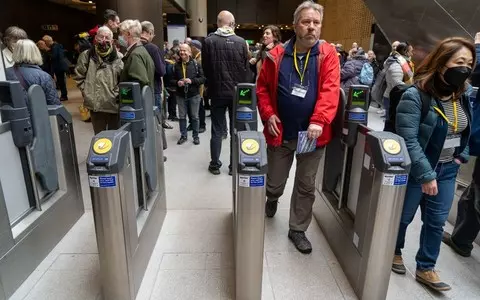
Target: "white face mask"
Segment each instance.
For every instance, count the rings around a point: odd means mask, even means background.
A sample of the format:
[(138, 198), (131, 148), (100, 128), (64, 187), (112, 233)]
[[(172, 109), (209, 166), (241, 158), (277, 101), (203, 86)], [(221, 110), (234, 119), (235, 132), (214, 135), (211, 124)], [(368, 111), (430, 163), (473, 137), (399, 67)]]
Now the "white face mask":
[(119, 44), (123, 47), (128, 47), (128, 44), (124, 36), (122, 35), (121, 34), (118, 38)]

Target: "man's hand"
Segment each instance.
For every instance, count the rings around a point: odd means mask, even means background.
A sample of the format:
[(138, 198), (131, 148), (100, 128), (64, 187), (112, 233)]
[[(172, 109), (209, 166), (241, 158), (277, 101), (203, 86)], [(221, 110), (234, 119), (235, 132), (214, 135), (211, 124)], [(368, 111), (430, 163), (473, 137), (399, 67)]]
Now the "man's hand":
[(454, 161), (456, 164), (460, 165), (463, 163), (457, 158), (455, 158)]
[(438, 189), (437, 182), (435, 179), (431, 181), (423, 184), (421, 185), (423, 193), (432, 196), (436, 196), (438, 193)]
[(256, 58), (251, 58), (249, 61), (249, 62), (251, 65), (255, 65), (257, 61)]
[(183, 80), (179, 80), (177, 84), (178, 84), (179, 87), (183, 87), (184, 85), (184, 81)]
[(480, 32), (477, 32), (475, 38), (475, 44), (480, 44)]
[(319, 138), (322, 134), (323, 133), (323, 129), (322, 126), (315, 124), (310, 124), (307, 131), (307, 135), (309, 139), (315, 139)]
[(281, 123), (280, 119), (275, 115), (273, 115), (269, 118), (268, 123), (268, 129), (270, 133), (271, 134), (277, 138), (280, 133), (280, 131), (277, 125), (277, 123)]
[(191, 84), (192, 83), (191, 79), (187, 78), (183, 80), (188, 84)]

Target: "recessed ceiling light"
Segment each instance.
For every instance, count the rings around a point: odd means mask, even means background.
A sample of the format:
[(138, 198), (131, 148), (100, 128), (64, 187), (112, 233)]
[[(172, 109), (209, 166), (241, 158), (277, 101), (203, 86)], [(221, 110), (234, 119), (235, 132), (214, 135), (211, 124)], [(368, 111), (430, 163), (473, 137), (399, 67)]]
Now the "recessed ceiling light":
[(93, 1), (88, 1), (89, 4), (93, 4)]

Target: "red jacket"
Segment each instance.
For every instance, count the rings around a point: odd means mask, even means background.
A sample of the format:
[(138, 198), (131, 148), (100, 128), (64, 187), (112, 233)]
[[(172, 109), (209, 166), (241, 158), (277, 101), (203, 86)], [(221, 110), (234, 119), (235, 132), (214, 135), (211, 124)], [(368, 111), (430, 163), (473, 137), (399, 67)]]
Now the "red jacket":
[[(310, 119), (310, 124), (316, 124), (323, 127), (323, 132), (317, 141), (317, 146), (323, 146), (329, 143), (332, 137), (331, 123), (334, 120), (339, 102), (340, 90), (340, 66), (335, 47), (326, 42), (321, 42), (318, 44), (319, 50), (319, 57), (317, 61), (318, 77), (318, 90), (316, 103), (313, 114)], [(258, 107), (261, 118), (265, 125), (273, 114), (278, 116), (277, 100), (278, 76), (286, 45), (279, 45), (268, 52), (267, 57), (263, 62), (261, 71), (257, 81), (257, 95)], [(268, 126), (264, 126), (264, 134), (268, 145), (275, 146), (281, 146), (283, 141), (282, 135), (283, 131), (281, 122), (278, 126), (280, 130), (279, 136), (275, 137), (269, 133)]]

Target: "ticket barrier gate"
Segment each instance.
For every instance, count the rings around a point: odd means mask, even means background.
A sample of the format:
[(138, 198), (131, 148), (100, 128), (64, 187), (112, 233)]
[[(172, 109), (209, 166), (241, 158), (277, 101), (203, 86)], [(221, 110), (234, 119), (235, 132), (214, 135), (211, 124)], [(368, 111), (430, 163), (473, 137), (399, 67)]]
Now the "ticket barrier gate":
[(262, 133), (257, 131), (257, 119), (255, 85), (251, 84), (238, 84), (236, 90), (236, 97), (234, 103), (234, 139), (232, 147), (233, 207), (233, 215), (235, 270), (235, 300), (260, 300), (262, 293), (263, 261), (264, 249), (265, 215), (267, 160), (267, 155), (265, 138)]
[[(339, 112), (337, 116), (344, 116), (343, 120), (335, 120), (334, 125), (338, 127), (333, 130), (343, 134), (335, 136), (332, 145), (337, 152), (329, 151), (330, 143), (327, 147), (324, 170), (321, 186), (317, 188), (317, 200), (313, 210), (315, 217), (359, 299), (378, 300), (386, 298), (395, 246), (411, 162), (403, 138), (390, 132), (376, 132), (369, 129), (366, 125), (368, 117), (365, 103), (368, 103), (368, 87), (352, 86), (343, 112)], [(340, 177), (332, 165), (338, 161), (339, 143), (344, 154), (344, 161), (336, 167), (342, 171)], [(340, 101), (344, 102), (343, 92)], [(342, 103), (339, 107), (344, 108)]]
[(0, 112), (3, 123), (0, 124), (0, 155), (3, 159), (0, 168), (0, 299), (8, 299), (43, 260), (83, 214), (84, 209), (71, 114), (62, 106), (47, 106), (44, 92), (40, 86), (34, 84), (25, 92), (20, 83), (13, 82), (0, 82)]
[(139, 83), (120, 83), (120, 120), (122, 126), (118, 130), (104, 131), (93, 137), (87, 160), (87, 165), (99, 254), (103, 296), (105, 300), (134, 300), (137, 294), (166, 215), (166, 197), (162, 137), (162, 124), (158, 108), (154, 108), (153, 93), (149, 87), (140, 88)]

